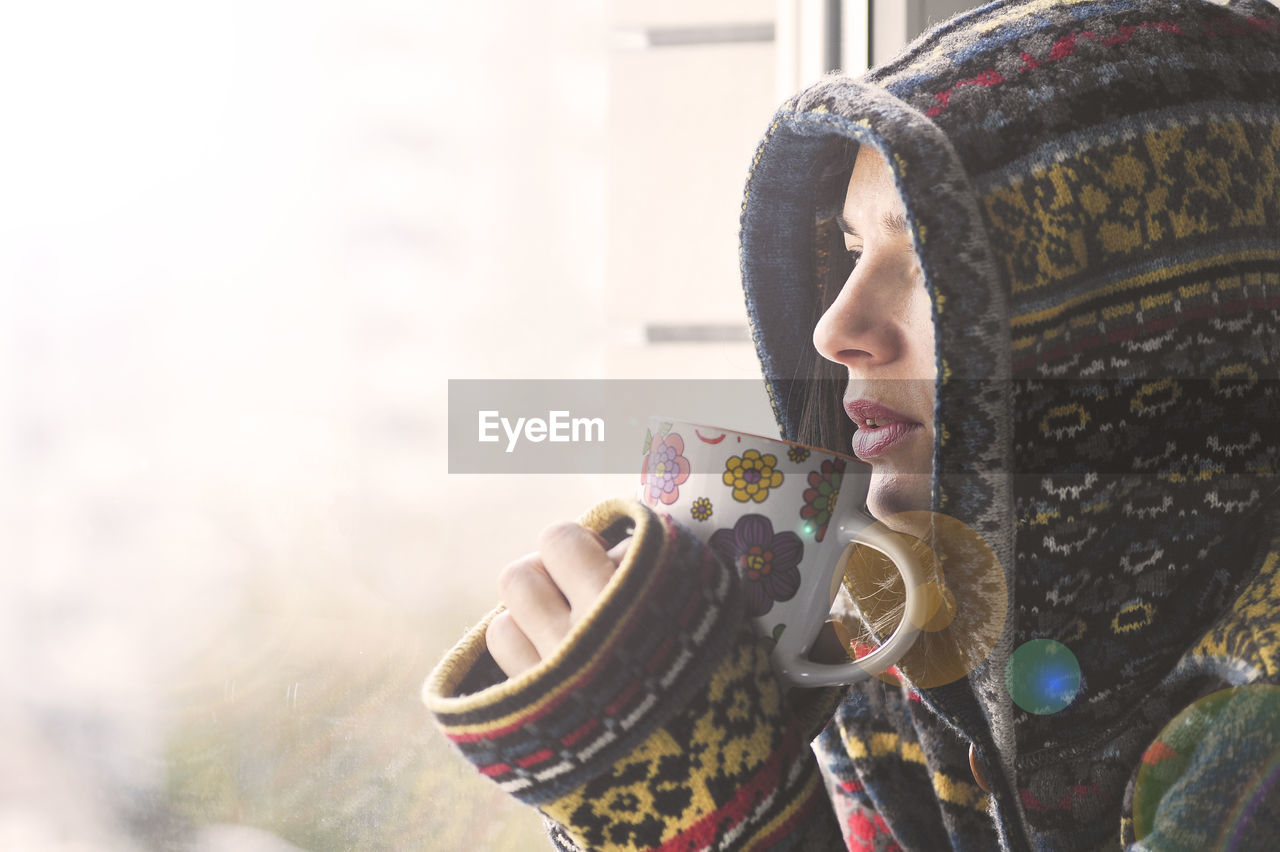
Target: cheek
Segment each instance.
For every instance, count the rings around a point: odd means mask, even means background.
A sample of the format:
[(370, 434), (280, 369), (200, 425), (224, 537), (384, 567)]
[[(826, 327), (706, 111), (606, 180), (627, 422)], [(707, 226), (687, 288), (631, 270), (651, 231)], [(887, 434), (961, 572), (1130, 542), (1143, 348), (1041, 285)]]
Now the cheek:
[(921, 284), (918, 298), (914, 299), (907, 322), (908, 350), (905, 354), (905, 372), (913, 378), (910, 396), (914, 407), (913, 411), (927, 427), (932, 435), (938, 364), (936, 355), (935, 332), (930, 299)]
[(909, 305), (906, 318), (907, 334), (910, 341), (910, 350), (909, 357), (918, 376), (931, 379), (937, 377), (935, 333), (931, 300), (922, 283), (917, 282), (917, 294)]

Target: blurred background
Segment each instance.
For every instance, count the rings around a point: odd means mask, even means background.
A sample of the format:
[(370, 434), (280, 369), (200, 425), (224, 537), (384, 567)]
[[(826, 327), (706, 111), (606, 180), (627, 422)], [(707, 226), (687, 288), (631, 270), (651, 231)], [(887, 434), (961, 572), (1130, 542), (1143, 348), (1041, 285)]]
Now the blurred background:
[[(449, 476), (444, 423), (449, 379), (696, 377), (757, 380), (737, 276), (737, 226), (742, 184), (756, 144), (780, 100), (831, 68), (860, 70), (967, 3), (938, 0), (559, 0), (473, 4), (392, 0), (50, 1), (0, 10), (0, 650), (0, 848), (29, 850), (544, 849), (537, 815), (509, 801), (452, 752), (425, 716), (418, 689), (437, 658), (493, 604), (496, 572), (529, 549), (540, 528), (635, 487), (631, 477)], [(759, 411), (738, 429), (774, 430), (762, 388)]]

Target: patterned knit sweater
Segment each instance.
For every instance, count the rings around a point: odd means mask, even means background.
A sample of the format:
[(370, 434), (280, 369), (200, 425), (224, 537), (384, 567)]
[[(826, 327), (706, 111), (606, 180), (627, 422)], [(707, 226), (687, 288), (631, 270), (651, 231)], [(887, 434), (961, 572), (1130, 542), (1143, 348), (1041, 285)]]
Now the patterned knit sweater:
[[(858, 79), (831, 77), (782, 106), (753, 160), (742, 215), (742, 271), (754, 336), (782, 435), (847, 450), (849, 436), (813, 426), (812, 404), (839, 405), (809, 341), (824, 303), (847, 274), (836, 221), (857, 145), (878, 149), (892, 168), (933, 305), (938, 366), (933, 504), (986, 542), (1007, 604), (996, 611), (971, 595), (962, 563), (948, 577), (958, 599), (957, 621), (930, 640), (929, 655), (973, 641), (960, 615), (970, 606), (997, 620), (981, 660), (953, 679), (922, 677), (927, 659), (904, 659), (900, 674), (834, 692), (781, 692), (744, 620), (737, 577), (671, 519), (628, 501), (603, 504), (582, 519), (610, 539), (632, 531), (636, 541), (598, 604), (556, 655), (520, 677), (505, 681), (484, 649), (482, 623), (453, 649), (425, 685), (426, 702), (447, 734), (483, 773), (551, 818), (553, 841), (563, 849), (1275, 849), (1280, 832), (1280, 43), (1280, 13), (1268, 2), (1033, 0), (992, 3), (933, 29), (896, 59)], [(811, 751), (807, 739), (829, 718)]]

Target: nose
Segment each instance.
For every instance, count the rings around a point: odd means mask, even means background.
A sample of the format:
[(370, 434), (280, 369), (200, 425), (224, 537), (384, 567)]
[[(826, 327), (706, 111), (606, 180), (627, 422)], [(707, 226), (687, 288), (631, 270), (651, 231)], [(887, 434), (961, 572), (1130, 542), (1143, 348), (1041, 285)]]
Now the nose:
[(813, 343), (818, 353), (828, 360), (852, 369), (866, 369), (891, 363), (902, 357), (905, 343), (903, 284), (921, 285), (910, 276), (902, 276), (903, 271), (889, 269), (864, 256), (845, 282), (836, 298), (819, 320), (813, 332)]

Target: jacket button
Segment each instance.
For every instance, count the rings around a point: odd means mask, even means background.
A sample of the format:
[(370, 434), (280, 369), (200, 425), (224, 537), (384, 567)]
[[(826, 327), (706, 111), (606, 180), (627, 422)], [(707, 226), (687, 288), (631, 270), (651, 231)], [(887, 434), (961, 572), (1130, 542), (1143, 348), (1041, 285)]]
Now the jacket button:
[(976, 783), (984, 792), (991, 793), (992, 791), (987, 780), (985, 763), (979, 756), (974, 746), (971, 744), (969, 750), (969, 762), (972, 774)]

